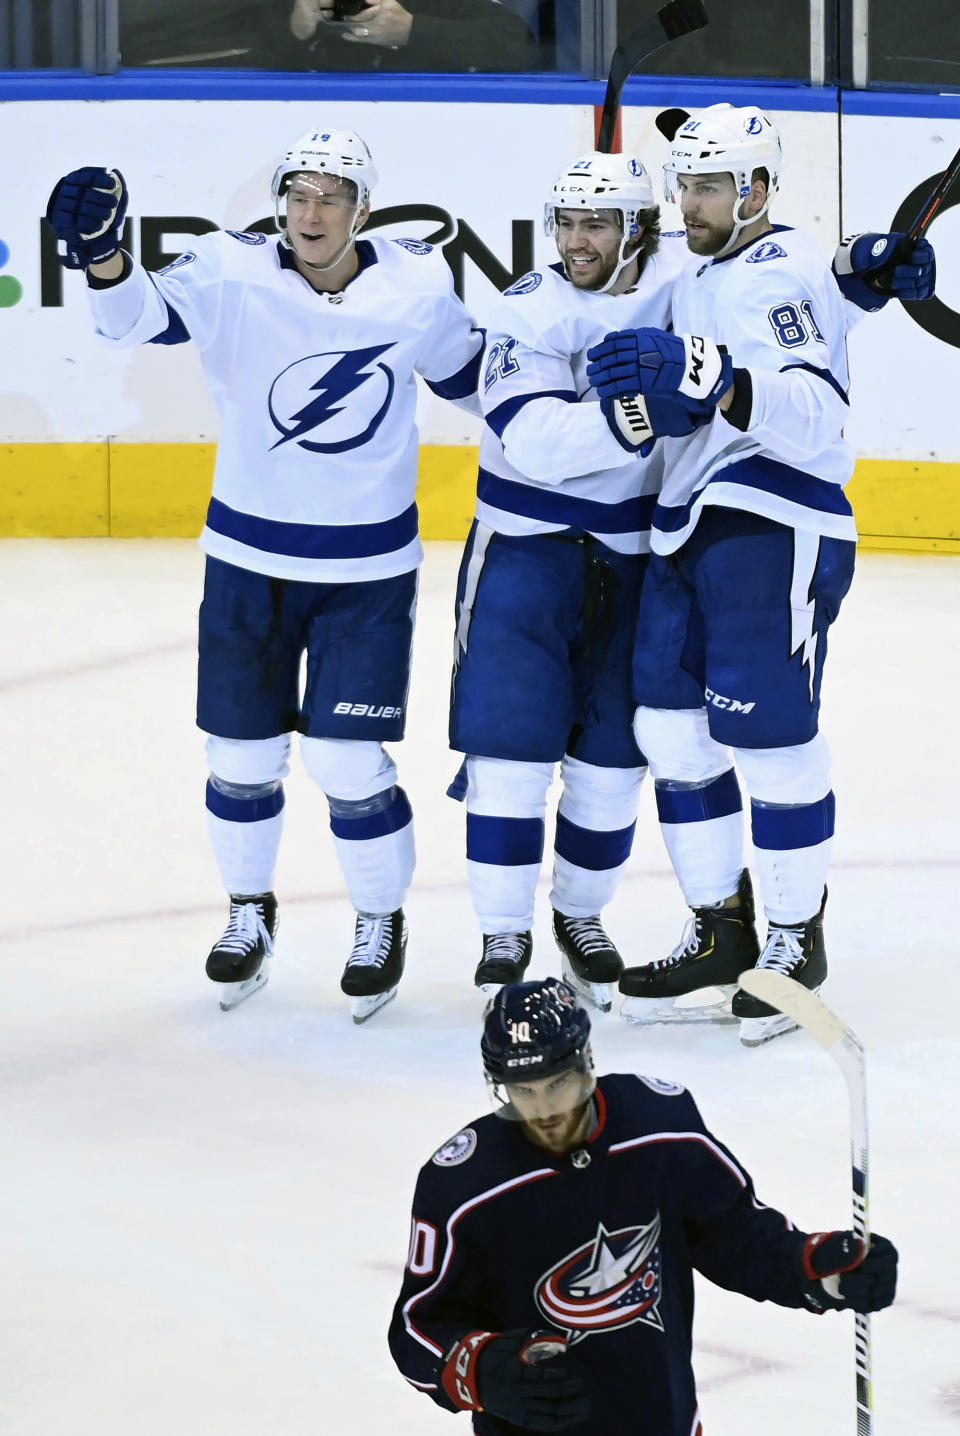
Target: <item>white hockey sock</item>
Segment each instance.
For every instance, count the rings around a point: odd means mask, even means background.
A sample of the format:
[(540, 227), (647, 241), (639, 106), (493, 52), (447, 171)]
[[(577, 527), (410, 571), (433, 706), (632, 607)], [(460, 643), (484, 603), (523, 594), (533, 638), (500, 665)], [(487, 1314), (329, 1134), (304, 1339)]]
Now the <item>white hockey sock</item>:
[(567, 917), (589, 917), (599, 914), (612, 898), (631, 852), (640, 790), (647, 768), (621, 769), (603, 768), (566, 756), (561, 765), (563, 790), (558, 807), (551, 905)]
[(416, 858), (411, 806), (403, 789), (396, 785), (366, 799), (344, 800), (328, 796), (331, 827), (335, 846), (351, 901), (356, 911), (379, 914), (390, 913), (403, 906), (412, 879)]
[(767, 918), (777, 923), (789, 924), (807, 921), (819, 911), (832, 852), (835, 823), (835, 799), (830, 787), (830, 754), (825, 740), (818, 734), (806, 744), (770, 749), (734, 750), (751, 796), (752, 834), (760, 890)]
[(284, 792), (280, 782), (251, 785), (228, 784), (219, 778), (211, 777), (207, 784), (206, 802), (210, 840), (226, 890), (230, 894), (249, 895), (272, 891), (283, 822)]
[(536, 886), (539, 876), (544, 845), (546, 794), (553, 774), (553, 764), (470, 757), (466, 761), (467, 781), (467, 867), (474, 907), (483, 933), (488, 934), (528, 931), (533, 925)]
[(701, 782), (677, 782), (667, 779), (657, 779), (655, 785), (658, 814), (665, 844), (686, 901), (690, 907), (715, 906), (736, 892), (743, 866), (743, 824), (742, 801), (735, 773), (732, 767), (717, 777)]
[(779, 924), (799, 924), (816, 915), (820, 908), (832, 855), (835, 807), (833, 792), (817, 803), (809, 805), (771, 805), (752, 802), (752, 828), (756, 867), (765, 912), (768, 919)]

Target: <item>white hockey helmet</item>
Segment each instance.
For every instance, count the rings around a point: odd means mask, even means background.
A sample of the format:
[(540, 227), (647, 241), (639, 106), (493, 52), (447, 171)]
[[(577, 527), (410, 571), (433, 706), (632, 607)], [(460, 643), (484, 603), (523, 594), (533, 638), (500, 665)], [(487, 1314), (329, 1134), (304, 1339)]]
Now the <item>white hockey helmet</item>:
[(368, 202), (378, 178), (369, 148), (363, 139), (353, 131), (333, 129), (314, 129), (305, 133), (291, 146), (273, 175), (271, 191), (275, 201), (279, 201), (286, 189), (292, 175), (305, 172), (332, 175), (351, 181), (357, 186), (358, 207)]
[(314, 129), (303, 134), (286, 153), (272, 178), (271, 191), (274, 198), (276, 223), (283, 244), (292, 249), (286, 222), (286, 191), (293, 176), (299, 174), (320, 174), (334, 176), (352, 182), (356, 189), (353, 223), (346, 241), (334, 260), (323, 266), (314, 264), (300, 256), (302, 262), (318, 272), (324, 272), (335, 267), (351, 247), (360, 227), (360, 212), (369, 202), (372, 190), (378, 178), (369, 148), (363, 139), (353, 131), (332, 129)]
[(556, 180), (545, 206), (544, 217), (545, 232), (549, 237), (557, 232), (556, 216), (559, 209), (617, 210), (622, 218), (623, 235), (617, 267), (601, 293), (612, 287), (623, 268), (634, 256), (625, 254), (626, 247), (639, 231), (638, 217), (641, 211), (658, 208), (649, 174), (639, 156), (620, 153), (615, 154), (593, 151), (580, 156), (564, 168)]
[[(721, 253), (725, 253), (734, 247), (743, 227), (757, 220), (765, 213), (778, 186), (782, 165), (782, 148), (778, 131), (767, 115), (755, 106), (735, 107), (728, 103), (719, 103), (685, 118), (673, 136), (669, 158), (664, 166), (664, 194), (668, 202), (679, 203), (680, 195), (678, 176), (682, 174), (731, 174), (737, 191), (732, 211), (733, 233)], [(745, 220), (740, 215), (741, 202), (749, 196), (755, 170), (762, 167), (767, 170), (769, 177), (766, 202), (760, 211)], [(666, 112), (681, 117), (684, 112)]]

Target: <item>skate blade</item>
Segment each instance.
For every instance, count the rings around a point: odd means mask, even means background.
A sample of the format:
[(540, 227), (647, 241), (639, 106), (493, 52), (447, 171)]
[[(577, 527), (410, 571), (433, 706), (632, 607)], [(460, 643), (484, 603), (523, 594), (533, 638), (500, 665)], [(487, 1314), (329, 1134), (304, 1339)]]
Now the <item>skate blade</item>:
[(613, 1005), (614, 983), (593, 983), (579, 977), (565, 956), (561, 963), (564, 980), (601, 1013), (608, 1013)]
[[(626, 997), (620, 1009), (620, 1018), (634, 1025), (683, 1025), (700, 1024), (731, 1025), (738, 1021), (731, 1012), (730, 1005), (735, 988), (732, 984), (729, 988), (721, 987), (704, 988), (674, 999)], [(716, 994), (715, 1000), (704, 1000), (711, 993)]]
[(496, 982), (486, 982), (488, 983), (475, 984), (477, 990), (481, 993), (488, 999), (492, 999), (507, 984)]
[[(785, 1035), (799, 1029), (799, 1024), (794, 1018), (779, 1012), (774, 1012), (769, 1015), (756, 1018), (740, 1018), (740, 1044), (748, 1048), (757, 1047), (781, 1035)], [(820, 985), (811, 990), (815, 995), (820, 993)]]
[(269, 968), (266, 960), (257, 973), (251, 978), (236, 983), (222, 984), (217, 984), (222, 990), (219, 1002), (220, 1010), (225, 1012), (233, 1010), (265, 986), (269, 979)]
[(366, 996), (351, 998), (351, 1013), (354, 1024), (359, 1025), (365, 1022), (379, 1010), (394, 1000), (397, 994), (398, 988), (394, 987), (383, 992)]
[(783, 1014), (776, 1013), (768, 1017), (740, 1019), (740, 1044), (748, 1048), (755, 1048), (779, 1036), (797, 1030), (799, 1025), (796, 1020)]

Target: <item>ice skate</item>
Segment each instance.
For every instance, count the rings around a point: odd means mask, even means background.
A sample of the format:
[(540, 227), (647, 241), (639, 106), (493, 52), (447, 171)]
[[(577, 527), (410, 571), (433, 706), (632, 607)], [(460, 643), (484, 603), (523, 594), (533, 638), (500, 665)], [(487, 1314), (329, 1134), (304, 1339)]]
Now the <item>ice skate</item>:
[(524, 932), (483, 935), (483, 954), (474, 976), (474, 985), (491, 998), (505, 985), (521, 981), (532, 956), (532, 932)]
[(664, 1023), (730, 1023), (736, 1020), (730, 1006), (740, 973), (758, 962), (759, 943), (754, 924), (754, 903), (749, 873), (744, 869), (737, 890), (740, 901), (739, 907), (710, 906), (695, 908), (683, 932), (681, 942), (667, 958), (625, 970), (618, 985), (625, 998), (620, 1015), (629, 1022), (641, 1024)]
[(625, 969), (622, 957), (602, 926), (599, 915), (583, 918), (568, 917), (555, 909), (553, 913), (553, 929), (555, 938), (562, 954), (562, 970), (565, 980), (600, 1012), (609, 1012), (612, 1006), (614, 987)]
[[(756, 966), (780, 972), (814, 992), (818, 992), (827, 974), (827, 963), (823, 933), (823, 914), (827, 897), (826, 888), (819, 912), (808, 921), (791, 925), (769, 922), (767, 939)], [(740, 989), (734, 996), (732, 1007), (733, 1017), (740, 1019), (740, 1040), (745, 1047), (756, 1047), (778, 1036), (796, 1029), (798, 1024), (792, 1019)]]
[(403, 973), (407, 940), (407, 928), (403, 910), (399, 909), (389, 914), (357, 913), (354, 945), (341, 979), (340, 988), (351, 1000), (351, 1012), (354, 1023), (361, 1024), (394, 999)]
[(230, 895), (229, 920), (223, 934), (211, 950), (206, 961), (206, 975), (213, 981), (222, 985), (219, 1003), (221, 1010), (230, 1011), (267, 984), (278, 924), (278, 911), (276, 896), (270, 892), (253, 895)]

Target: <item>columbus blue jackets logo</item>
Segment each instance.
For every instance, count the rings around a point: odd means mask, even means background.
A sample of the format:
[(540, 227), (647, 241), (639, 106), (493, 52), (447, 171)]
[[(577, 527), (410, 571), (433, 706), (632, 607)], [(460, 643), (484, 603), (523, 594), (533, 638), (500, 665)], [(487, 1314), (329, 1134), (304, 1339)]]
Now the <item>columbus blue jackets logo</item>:
[(641, 1322), (663, 1331), (664, 1327), (659, 1311), (661, 1295), (660, 1217), (658, 1212), (651, 1223), (608, 1233), (601, 1223), (594, 1238), (563, 1258), (537, 1282), (534, 1295), (539, 1308), (549, 1321), (568, 1334), (570, 1345), (588, 1336)]
[(271, 386), (268, 398), (269, 417), (281, 435), (271, 449), (293, 442), (309, 452), (332, 454), (359, 447), (371, 440), (388, 412), (395, 385), (394, 372), (378, 359), (394, 344), (384, 344), (353, 350), (322, 353), (296, 361), (279, 374)]
[(475, 1151), (477, 1143), (476, 1133), (473, 1128), (467, 1128), (454, 1135), (433, 1154), (432, 1161), (439, 1166), (454, 1166), (466, 1161)]

